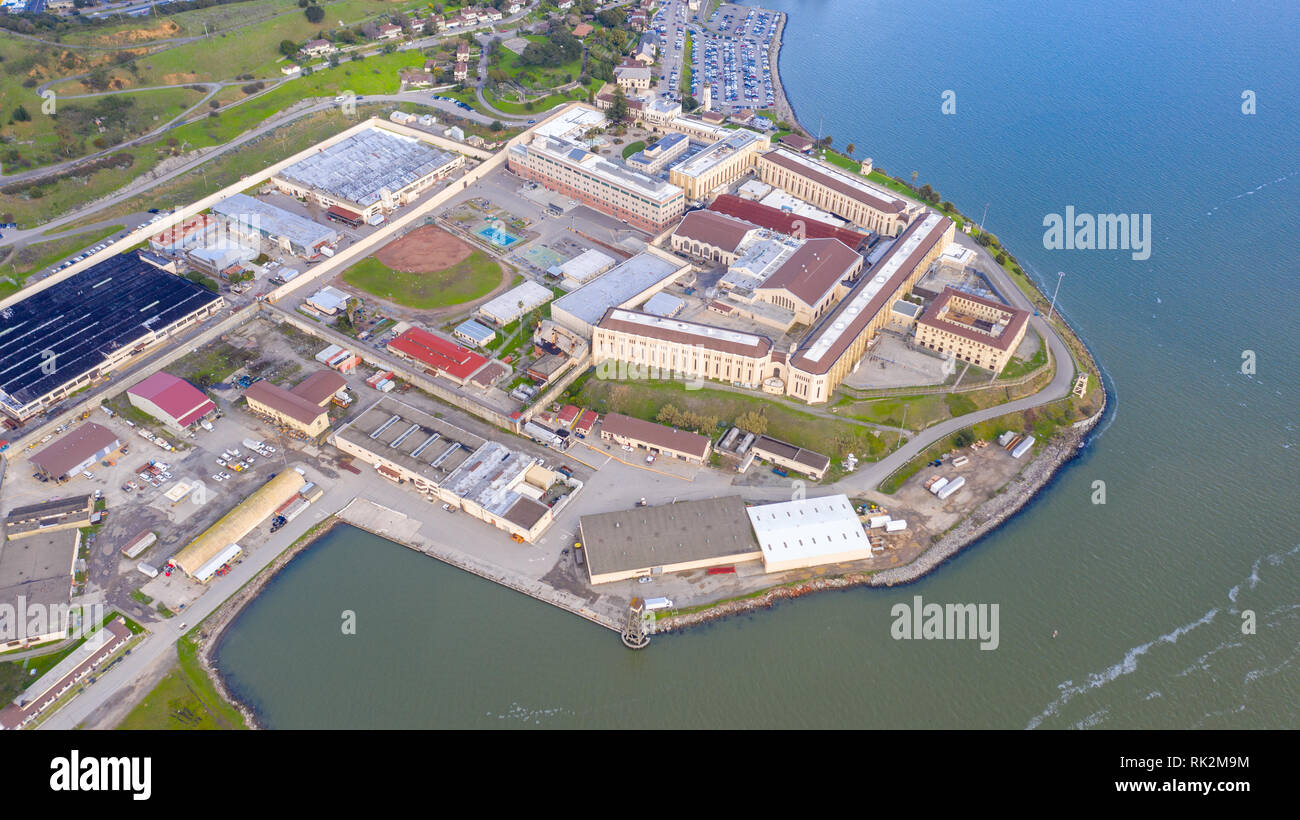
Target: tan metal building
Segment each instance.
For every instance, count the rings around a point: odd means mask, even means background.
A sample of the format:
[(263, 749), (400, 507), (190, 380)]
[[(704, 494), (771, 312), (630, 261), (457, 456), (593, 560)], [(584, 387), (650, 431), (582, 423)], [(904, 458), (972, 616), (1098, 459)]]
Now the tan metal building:
[(253, 493), (173, 557), (169, 562), (193, 577), (212, 559), (243, 538), (287, 501), (291, 500), (306, 484), (304, 476), (295, 469), (285, 469)]
[(912, 205), (902, 198), (869, 183), (862, 177), (824, 162), (779, 147), (757, 157), (756, 164), (759, 180), (779, 188), (815, 206), (848, 220), (861, 227), (888, 236), (898, 235), (909, 222), (910, 214), (924, 210), (919, 204)]

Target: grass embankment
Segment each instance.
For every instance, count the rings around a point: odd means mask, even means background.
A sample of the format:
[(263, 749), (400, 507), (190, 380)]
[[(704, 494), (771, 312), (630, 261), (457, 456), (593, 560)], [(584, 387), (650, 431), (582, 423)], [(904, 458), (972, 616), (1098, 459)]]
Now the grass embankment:
[(693, 45), (691, 35), (688, 31), (685, 35), (683, 47), (683, 52), (679, 82), (680, 99), (685, 99), (692, 95), (693, 61)]
[(28, 276), (60, 261), (95, 243), (124, 229), (124, 225), (115, 225), (108, 228), (83, 233), (61, 239), (31, 244), (16, 251), (10, 250), (0, 266), (0, 296), (4, 296), (21, 288)]
[(498, 263), (482, 251), (474, 250), (466, 259), (446, 269), (427, 273), (409, 273), (394, 271), (372, 257), (363, 260), (345, 272), (342, 277), (348, 284), (373, 295), (407, 307), (429, 309), (458, 305), (484, 296), (501, 282), (501, 269)]
[[(751, 394), (711, 388), (687, 390), (688, 382), (644, 380), (628, 381), (603, 380), (588, 374), (571, 386), (570, 393), (575, 404), (583, 405), (602, 413), (611, 411), (655, 422), (661, 408), (667, 404), (700, 416), (710, 416), (727, 425), (733, 424), (738, 417), (749, 412), (760, 412), (767, 418), (767, 435), (828, 456), (836, 462), (850, 451), (860, 459), (876, 460), (886, 451), (886, 442), (871, 430), (851, 422), (805, 412), (778, 400)], [(707, 434), (714, 435), (718, 430), (709, 430)]]
[(188, 635), (178, 640), (178, 666), (166, 675), (144, 699), (133, 708), (118, 728), (131, 730), (186, 729), (192, 730), (245, 729), (249, 728), (238, 710), (219, 695), (212, 681), (199, 664), (197, 644)]
[[(1034, 435), (1037, 440), (1036, 449), (1053, 436), (1077, 421), (1091, 416), (1097, 407), (1086, 398), (1081, 401), (1073, 396), (1029, 410), (1011, 413), (965, 428), (977, 439), (988, 441), (990, 447), (996, 447), (996, 437), (1003, 432), (1010, 430)], [(881, 493), (892, 494), (927, 463), (957, 448), (957, 437), (965, 431), (958, 431), (933, 444), (882, 482), (878, 488)]]
[[(573, 82), (581, 74), (582, 60), (581, 54), (573, 60), (554, 67), (524, 65), (520, 60), (520, 56), (501, 45), (489, 64), (489, 69), (498, 68), (512, 81), (525, 87), (534, 89), (553, 88)], [(539, 44), (548, 42), (548, 37), (544, 35), (524, 35), (522, 39)]]
[(491, 106), (501, 112), (519, 116), (544, 113), (559, 105), (575, 101), (586, 101), (589, 94), (597, 92), (604, 82), (598, 79), (591, 79), (583, 86), (579, 86), (567, 92), (553, 93), (539, 99), (533, 99), (521, 102), (506, 100), (491, 91), (486, 91), (485, 96)]

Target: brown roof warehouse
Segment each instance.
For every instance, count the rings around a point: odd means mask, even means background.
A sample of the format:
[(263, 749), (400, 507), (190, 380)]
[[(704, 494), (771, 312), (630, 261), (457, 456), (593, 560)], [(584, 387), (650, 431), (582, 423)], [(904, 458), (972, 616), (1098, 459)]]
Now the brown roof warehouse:
[(654, 453), (666, 454), (693, 463), (702, 463), (709, 455), (711, 443), (707, 437), (616, 413), (609, 413), (604, 418), (601, 431), (601, 439), (611, 439), (620, 444), (643, 447)]
[(584, 516), (580, 520), (580, 532), (592, 585), (634, 578), (759, 560), (763, 555), (740, 496), (690, 501)]
[(60, 480), (72, 477), (119, 448), (121, 443), (116, 433), (107, 428), (92, 422), (86, 422), (32, 457), (30, 461), (46, 479)]

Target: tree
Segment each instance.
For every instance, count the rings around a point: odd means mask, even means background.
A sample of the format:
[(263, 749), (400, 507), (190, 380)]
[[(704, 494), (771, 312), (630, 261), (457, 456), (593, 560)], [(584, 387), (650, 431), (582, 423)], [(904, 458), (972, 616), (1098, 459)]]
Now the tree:
[(627, 119), (629, 111), (629, 104), (622, 86), (618, 86), (614, 89), (613, 98), (609, 108), (606, 113), (607, 119), (613, 123), (622, 123)]
[(954, 445), (959, 448), (968, 446), (975, 441), (974, 433), (968, 428), (959, 431), (954, 437)]
[(299, 49), (299, 48), (292, 40), (285, 39), (280, 42), (279, 46), (279, 50), (285, 57), (292, 57), (296, 55)]
[(688, 95), (682, 101), (683, 111), (688, 113), (700, 108), (700, 103), (695, 97)]
[(767, 430), (768, 422), (765, 415), (760, 411), (749, 411), (737, 418), (736, 422), (736, 426), (746, 431), (761, 435), (765, 434)]
[(856, 151), (856, 147), (854, 143), (849, 143), (846, 147), (846, 153), (851, 157)]
[(489, 127), (489, 130), (493, 132), (501, 132), (504, 128), (503, 124), (498, 120), (494, 120)]
[(911, 172), (911, 178), (914, 187), (919, 175), (917, 171)]
[(15, 122), (25, 122), (31, 119), (30, 115), (24, 106), (20, 105), (15, 108), (12, 117)]
[(323, 9), (315, 5), (308, 5), (305, 10), (305, 16), (308, 21), (309, 22), (314, 24), (319, 23), (323, 20), (325, 14)]
[(1007, 258), (1006, 254), (1000, 250), (995, 257), (995, 260), (999, 266), (1005, 265)]

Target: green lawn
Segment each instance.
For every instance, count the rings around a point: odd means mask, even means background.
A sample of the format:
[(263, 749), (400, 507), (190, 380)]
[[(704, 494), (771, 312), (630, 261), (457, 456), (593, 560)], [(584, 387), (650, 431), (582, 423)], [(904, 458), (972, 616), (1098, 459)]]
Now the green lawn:
[(218, 694), (211, 680), (198, 663), (196, 644), (186, 636), (178, 642), (179, 666), (167, 674), (141, 703), (137, 704), (117, 728), (132, 730), (151, 730), (166, 729), (199, 730), (244, 729), (248, 728), (239, 712)]
[(490, 91), (485, 91), (485, 96), (490, 104), (496, 109), (507, 114), (524, 115), (535, 113), (539, 114), (544, 113), (558, 105), (575, 101), (586, 101), (589, 91), (596, 91), (604, 83), (597, 79), (589, 80), (585, 87), (580, 86), (566, 93), (558, 93), (549, 95), (543, 98), (523, 103), (505, 100)]
[[(503, 46), (498, 49), (496, 57), (491, 61), (489, 67), (501, 68), (511, 79), (526, 87), (540, 89), (557, 87), (578, 79), (581, 72), (582, 61), (581, 57), (557, 67), (531, 66), (520, 64), (518, 55)], [(523, 39), (536, 43), (545, 43), (548, 38), (543, 35), (525, 35)]]
[(767, 399), (757, 395), (709, 388), (689, 390), (685, 381), (626, 381), (602, 380), (590, 375), (577, 383), (575, 402), (603, 413), (612, 411), (635, 417), (653, 421), (664, 404), (672, 404), (682, 410), (713, 416), (729, 424), (746, 412), (762, 409), (768, 420), (767, 435), (838, 459), (850, 452), (865, 460), (874, 460), (885, 452), (886, 442), (871, 431), (859, 425), (805, 412), (783, 401)]
[(642, 141), (637, 141), (630, 144), (623, 149), (622, 156), (625, 159), (645, 148), (645, 143)]
[(691, 95), (693, 64), (693, 47), (691, 34), (687, 31), (684, 41), (681, 74), (679, 78), (679, 87), (681, 100)]
[(420, 309), (431, 309), (461, 304), (483, 297), (501, 282), (501, 268), (497, 262), (482, 251), (475, 250), (465, 259), (449, 268), (431, 273), (407, 273), (394, 271), (372, 257), (363, 260), (344, 273), (344, 281), (360, 290), (404, 306)]
[(919, 431), (947, 418), (949, 414), (942, 395), (935, 394), (910, 397), (887, 398), (850, 404), (846, 409), (836, 409), (841, 413), (850, 417), (891, 427), (900, 427), (905, 421), (907, 430)]

